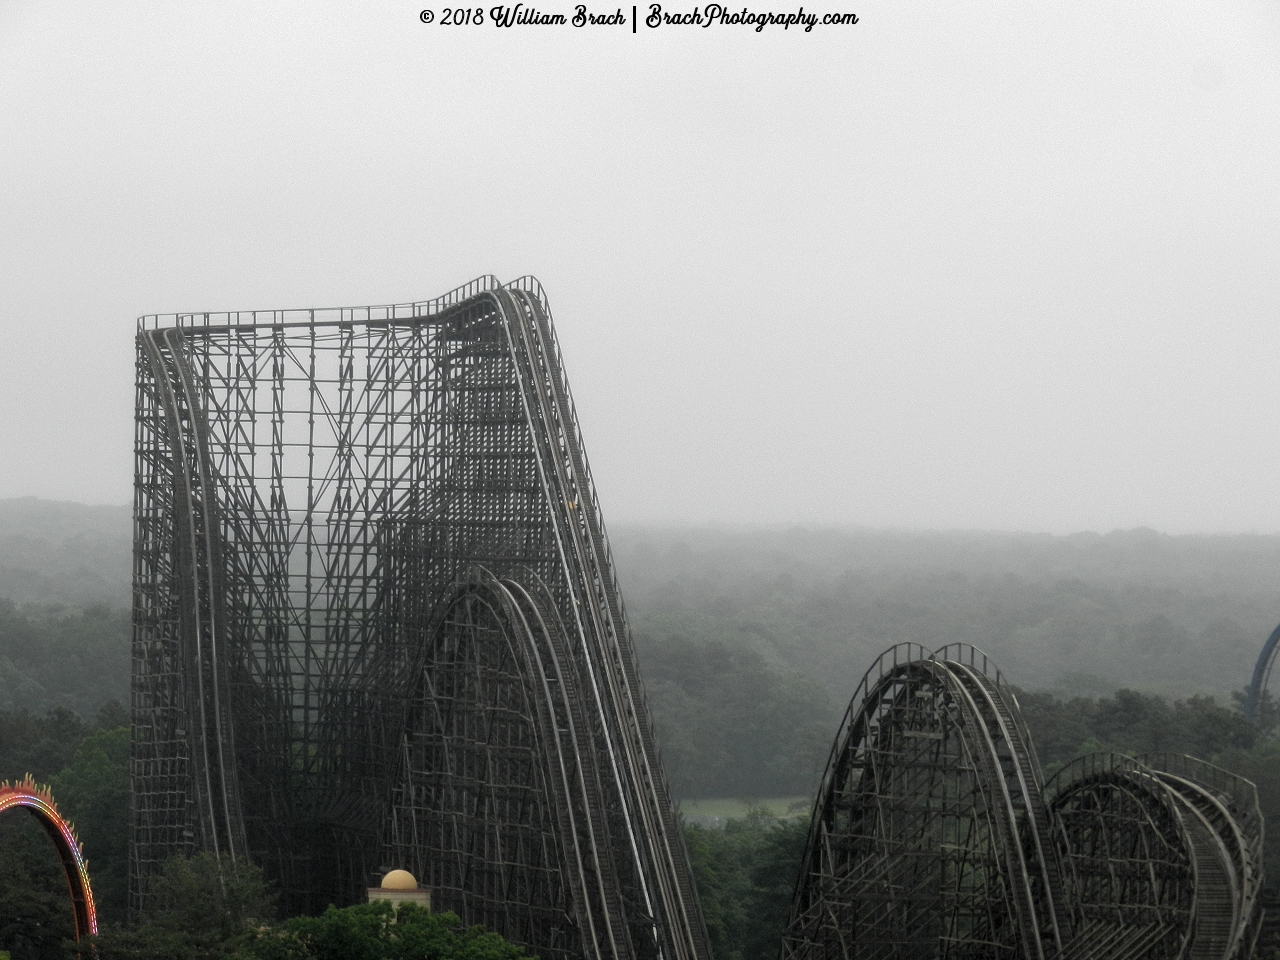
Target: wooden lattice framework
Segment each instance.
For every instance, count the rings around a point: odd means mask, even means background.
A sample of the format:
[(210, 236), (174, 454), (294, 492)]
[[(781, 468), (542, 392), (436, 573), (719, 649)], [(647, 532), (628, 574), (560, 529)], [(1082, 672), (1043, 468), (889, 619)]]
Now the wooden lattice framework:
[(162, 859), (199, 850), (257, 863), (281, 886), (287, 911), (312, 911), (356, 900), (382, 866), (411, 866), (432, 889), (434, 905), (490, 927), (544, 956), (707, 958), (706, 935), (657, 752), (601, 517), (545, 296), (532, 277), (504, 285), (487, 276), (432, 301), (382, 307), (147, 317), (139, 321), (137, 367), (131, 901), (137, 910)]
[(1046, 784), (1013, 692), (986, 656), (971, 647), (956, 644), (932, 653), (910, 644), (887, 650), (863, 679), (846, 714), (818, 797), (781, 954), (783, 960), (874, 960), (894, 958), (1015, 958), (1033, 960), (1245, 960), (1253, 956), (1261, 923), (1263, 825), (1254, 785), (1194, 758), (1166, 755), (1135, 759), (1095, 753), (1065, 766)]

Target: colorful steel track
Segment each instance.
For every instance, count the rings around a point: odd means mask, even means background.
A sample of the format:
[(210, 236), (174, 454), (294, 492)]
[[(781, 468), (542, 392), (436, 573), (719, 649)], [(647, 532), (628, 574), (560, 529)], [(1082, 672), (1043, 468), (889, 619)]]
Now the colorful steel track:
[(0, 815), (10, 809), (24, 809), (37, 819), (52, 841), (57, 852), (66, 878), (74, 915), (75, 936), (77, 940), (98, 933), (97, 920), (86, 860), (72, 825), (59, 814), (48, 787), (37, 785), (29, 776), (16, 783), (0, 782)]

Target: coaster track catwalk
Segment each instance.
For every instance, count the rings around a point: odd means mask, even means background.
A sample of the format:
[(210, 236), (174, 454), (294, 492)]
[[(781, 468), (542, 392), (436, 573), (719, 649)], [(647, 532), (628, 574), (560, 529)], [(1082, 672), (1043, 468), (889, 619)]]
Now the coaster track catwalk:
[(134, 611), (132, 904), (145, 902), (148, 880), (164, 857), (202, 849), (258, 863), (281, 887), (287, 910), (310, 910), (354, 900), (380, 866), (409, 865), (433, 890), (433, 903), (505, 934), (540, 955), (707, 960), (706, 935), (658, 755), (595, 491), (545, 297), (531, 277), (504, 286), (488, 276), (432, 301), (384, 307), (142, 318), (138, 332)]
[(1169, 958), (1252, 958), (1262, 917), (1257, 905), (1261, 888), (1262, 822), (1253, 785), (1205, 762), (1179, 755), (1155, 755), (1136, 759), (1103, 753), (1080, 757), (1059, 771), (1045, 788), (1062, 831), (1063, 857), (1070, 882), (1066, 901), (1072, 913), (1073, 943), (1064, 956), (1077, 960), (1109, 960), (1116, 957)]

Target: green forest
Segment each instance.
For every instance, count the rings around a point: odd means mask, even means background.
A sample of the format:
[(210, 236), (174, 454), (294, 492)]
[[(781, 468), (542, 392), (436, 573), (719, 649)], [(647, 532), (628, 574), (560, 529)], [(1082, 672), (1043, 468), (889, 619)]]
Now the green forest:
[[(717, 960), (763, 960), (774, 957), (805, 839), (809, 806), (849, 696), (877, 656), (892, 643), (972, 643), (992, 655), (1017, 693), (1043, 765), (1049, 774), (1077, 754), (1093, 750), (1187, 752), (1213, 761), (1256, 782), (1268, 821), (1280, 816), (1280, 742), (1271, 719), (1261, 727), (1246, 722), (1237, 704), (1261, 645), (1280, 618), (1280, 536), (1171, 537), (1145, 530), (1066, 536), (964, 532), (698, 528), (621, 528), (612, 535), (618, 573), (669, 782), (678, 801), (739, 800), (743, 815), (727, 821), (690, 817), (686, 837)], [(49, 784), (84, 841), (106, 930), (123, 923), (128, 803), (129, 586), (131, 557), (129, 510), (28, 500), (0, 501), (0, 780), (30, 774)], [(17, 960), (61, 957), (69, 930), (62, 879), (32, 818), (0, 818), (0, 947)], [(1279, 827), (1267, 851), (1270, 875), (1280, 877)], [(784, 798), (794, 813), (782, 818), (753, 803)]]

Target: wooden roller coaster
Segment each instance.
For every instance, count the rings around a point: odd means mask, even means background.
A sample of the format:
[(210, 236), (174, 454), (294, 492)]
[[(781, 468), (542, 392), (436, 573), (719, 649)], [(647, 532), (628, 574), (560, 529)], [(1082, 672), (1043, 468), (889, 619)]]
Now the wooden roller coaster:
[(381, 307), (144, 317), (138, 327), (133, 677), (133, 820), (130, 900), (137, 911), (161, 860), (200, 849), (255, 862), (280, 886), (286, 911), (303, 912), (355, 901), (383, 865), (408, 866), (433, 889), (433, 902), (549, 957), (708, 959), (706, 934), (656, 747), (602, 519), (545, 297), (532, 277), (504, 285), (487, 276), (432, 301)]
[(889, 649), (865, 676), (848, 709), (817, 800), (782, 951), (782, 960), (871, 960), (875, 958), (1034, 958), (1038, 960), (1246, 960), (1254, 956), (1261, 920), (1263, 822), (1253, 784), (1194, 758), (1166, 755), (1132, 758), (1100, 753), (1078, 758), (1046, 783), (1013, 693), (987, 657), (971, 647), (956, 644), (932, 653), (909, 644)]

